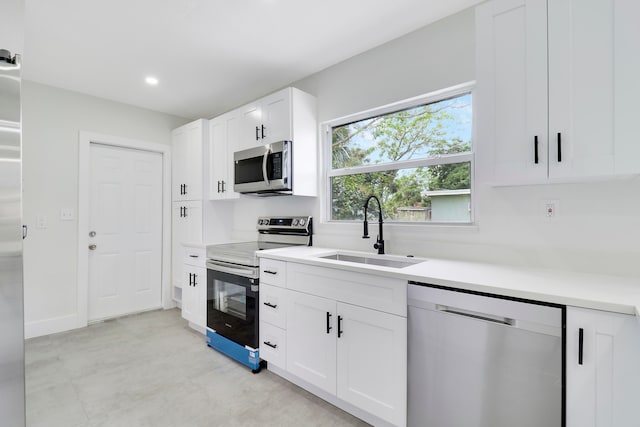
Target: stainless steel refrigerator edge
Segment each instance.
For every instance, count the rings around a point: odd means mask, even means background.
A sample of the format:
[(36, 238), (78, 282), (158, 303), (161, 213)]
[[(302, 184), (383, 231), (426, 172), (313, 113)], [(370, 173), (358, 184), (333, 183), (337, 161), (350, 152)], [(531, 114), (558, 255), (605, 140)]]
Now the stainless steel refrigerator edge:
[(24, 337), (23, 280), (22, 242), (23, 235), (22, 220), (21, 138), (20, 63), (20, 55), (11, 56), (8, 51), (0, 49), (0, 417), (2, 425), (19, 427), (25, 425)]

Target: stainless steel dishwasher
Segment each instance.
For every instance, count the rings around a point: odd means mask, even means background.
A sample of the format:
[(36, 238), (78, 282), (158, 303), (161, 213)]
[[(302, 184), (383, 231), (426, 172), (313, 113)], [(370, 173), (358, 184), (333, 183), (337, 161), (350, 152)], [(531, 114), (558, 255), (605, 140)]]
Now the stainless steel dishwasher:
[(476, 293), (459, 291), (434, 285), (409, 282), (408, 303), (408, 425), (417, 427), (564, 427), (564, 375), (563, 368), (565, 307), (557, 305), (548, 305)]

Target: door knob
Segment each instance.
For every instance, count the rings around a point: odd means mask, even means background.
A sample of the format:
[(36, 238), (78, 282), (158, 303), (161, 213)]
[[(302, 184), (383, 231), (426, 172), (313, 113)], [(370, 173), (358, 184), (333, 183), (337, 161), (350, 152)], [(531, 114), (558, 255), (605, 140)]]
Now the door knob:
[(89, 250), (95, 250), (97, 247), (97, 245), (93, 244), (92, 244), (88, 246)]

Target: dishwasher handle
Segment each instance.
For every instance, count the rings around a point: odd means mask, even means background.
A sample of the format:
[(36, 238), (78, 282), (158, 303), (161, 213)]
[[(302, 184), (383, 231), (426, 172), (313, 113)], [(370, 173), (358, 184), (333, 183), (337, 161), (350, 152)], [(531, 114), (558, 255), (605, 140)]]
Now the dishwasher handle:
[(438, 311), (455, 315), (463, 316), (472, 318), (506, 325), (511, 326), (515, 325), (515, 320), (510, 318), (498, 316), (490, 314), (473, 311), (444, 305), (436, 304), (436, 310)]

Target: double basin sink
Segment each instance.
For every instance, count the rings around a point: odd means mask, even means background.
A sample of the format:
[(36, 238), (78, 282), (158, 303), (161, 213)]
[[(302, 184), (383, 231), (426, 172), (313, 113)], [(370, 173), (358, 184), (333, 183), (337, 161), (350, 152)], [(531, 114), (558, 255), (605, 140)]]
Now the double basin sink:
[(348, 263), (371, 265), (394, 268), (402, 268), (417, 264), (425, 261), (424, 259), (391, 255), (369, 255), (352, 253), (339, 251), (334, 253), (316, 256), (317, 258), (329, 260), (340, 261)]

